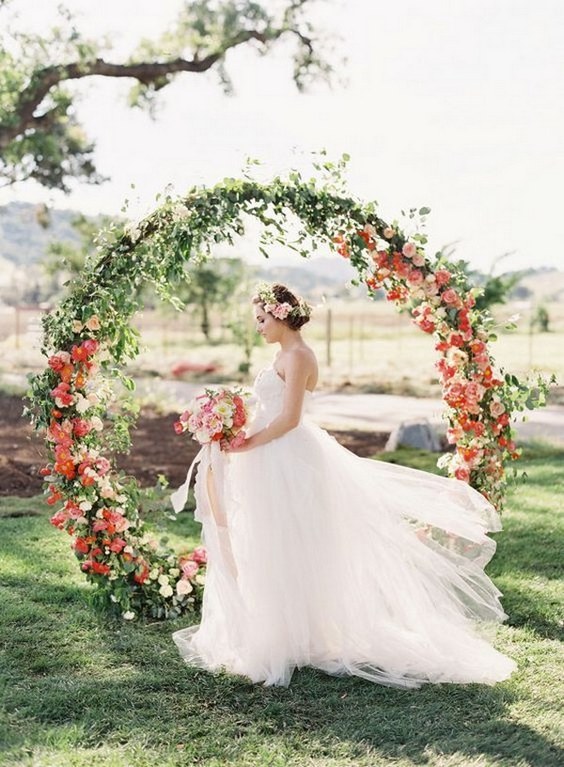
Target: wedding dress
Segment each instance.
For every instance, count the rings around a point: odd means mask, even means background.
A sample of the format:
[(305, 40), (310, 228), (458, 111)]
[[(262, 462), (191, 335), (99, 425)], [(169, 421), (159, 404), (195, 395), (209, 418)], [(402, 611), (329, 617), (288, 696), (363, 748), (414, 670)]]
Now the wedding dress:
[[(501, 529), (498, 513), (479, 493), (460, 481), (356, 456), (307, 418), (308, 392), (300, 424), (280, 438), (245, 452), (224, 454), (218, 448), (206, 465), (201, 462), (196, 483), (196, 517), (202, 524), (202, 537), (209, 553), (201, 622), (172, 634), (186, 663), (213, 671), (222, 669), (268, 685), (289, 685), (294, 669), (310, 665), (333, 675), (356, 675), (377, 683), (401, 687), (418, 687), (425, 682), (493, 683), (507, 678), (515, 668), (514, 662), (493, 648), (484, 627), (505, 618), (499, 599), (501, 593), (482, 570), (497, 546), (485, 533)], [(258, 432), (281, 412), (285, 384), (272, 365), (261, 372), (255, 381), (256, 413), (250, 433)]]

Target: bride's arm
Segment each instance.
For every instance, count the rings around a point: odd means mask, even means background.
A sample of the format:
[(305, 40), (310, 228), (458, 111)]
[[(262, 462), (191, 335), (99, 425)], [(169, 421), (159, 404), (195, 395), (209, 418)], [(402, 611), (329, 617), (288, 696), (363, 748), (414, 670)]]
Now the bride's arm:
[(310, 370), (310, 361), (307, 353), (297, 350), (288, 357), (285, 368), (285, 390), (282, 411), (269, 425), (249, 438), (239, 448), (233, 448), (230, 452), (241, 452), (267, 443), (272, 440), (280, 437), (297, 426), (300, 421), (307, 381)]

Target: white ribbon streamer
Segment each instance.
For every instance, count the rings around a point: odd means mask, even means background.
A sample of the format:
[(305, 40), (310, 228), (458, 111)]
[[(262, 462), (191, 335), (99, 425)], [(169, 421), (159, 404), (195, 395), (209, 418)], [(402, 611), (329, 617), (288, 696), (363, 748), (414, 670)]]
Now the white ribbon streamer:
[(170, 499), (174, 510), (177, 514), (183, 510), (186, 504), (189, 492), (189, 488), (193, 472), (197, 464), (203, 460), (206, 449), (207, 447), (209, 452), (209, 445), (204, 445), (197, 454), (189, 467), (185, 482), (175, 491), (171, 494)]

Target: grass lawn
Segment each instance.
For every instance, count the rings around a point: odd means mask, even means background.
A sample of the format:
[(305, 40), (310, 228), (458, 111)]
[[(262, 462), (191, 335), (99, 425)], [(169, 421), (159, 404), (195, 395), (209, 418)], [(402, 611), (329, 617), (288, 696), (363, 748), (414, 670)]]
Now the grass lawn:
[[(508, 682), (494, 686), (428, 686), (416, 691), (391, 690), (356, 678), (333, 678), (309, 668), (296, 672), (289, 689), (254, 686), (243, 679), (191, 669), (182, 662), (169, 635), (187, 622), (134, 624), (109, 619), (91, 609), (88, 599), (91, 590), (82, 577), (66, 536), (49, 525), (43, 499), (2, 499), (0, 510), (0, 678), (2, 704), (0, 714), (0, 765), (39, 767), (179, 767), (185, 765), (245, 767), (407, 767), (414, 764), (447, 767), (550, 767), (564, 764), (564, 754), (558, 750), (564, 706), (562, 691), (562, 594), (558, 579), (558, 541), (563, 539), (564, 453), (548, 447), (530, 448), (520, 466), (528, 471), (528, 483), (511, 489), (503, 534), (498, 534), (498, 552), (488, 570), (502, 591), (509, 622), (498, 630), (496, 645), (517, 660), (519, 670)], [(197, 527), (189, 513), (165, 524), (172, 542), (197, 538)], [(401, 452), (388, 458), (430, 469), (435, 458)]]

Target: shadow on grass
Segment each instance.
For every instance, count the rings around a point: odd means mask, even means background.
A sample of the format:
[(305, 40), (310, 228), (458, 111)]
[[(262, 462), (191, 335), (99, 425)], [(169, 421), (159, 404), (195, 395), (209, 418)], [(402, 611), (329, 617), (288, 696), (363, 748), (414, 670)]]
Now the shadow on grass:
[(335, 679), (309, 668), (296, 673), (290, 688), (264, 688), (224, 674), (212, 675), (184, 667), (165, 648), (158, 666), (136, 667), (132, 652), (122, 645), (116, 648), (129, 671), (103, 680), (68, 676), (32, 682), (8, 696), (8, 708), (33, 721), (19, 743), (12, 740), (12, 754), (24, 743), (27, 750), (45, 746), (56, 728), (72, 728), (77, 734), (75, 747), (94, 748), (101, 743), (119, 748), (126, 743), (142, 743), (149, 748), (169, 750), (179, 743), (183, 744), (183, 764), (202, 764), (208, 759), (229, 756), (224, 763), (237, 762), (261, 746), (275, 748), (294, 764), (300, 755), (307, 763), (314, 757), (340, 757), (360, 761), (368, 755), (394, 762), (399, 758), (408, 758), (415, 764), (429, 764), (433, 754), (495, 758), (495, 765), (513, 767), (517, 762), (537, 767), (557, 766), (561, 754), (552, 742), (528, 726), (508, 719), (507, 709), (513, 695), (502, 686), (487, 689), (481, 686), (433, 686), (410, 692), (382, 688), (362, 680), (347, 678)]
[[(97, 749), (102, 743), (118, 752), (132, 744), (174, 754), (178, 744), (183, 744), (178, 764), (201, 764), (215, 758), (226, 764), (261, 764), (254, 756), (262, 749), (282, 754), (286, 762), (306, 764), (323, 758), (374, 764), (410, 759), (413, 764), (431, 764), (434, 754), (472, 759), (489, 758), (500, 767), (513, 767), (517, 762), (537, 767), (557, 766), (563, 756), (548, 737), (508, 713), (512, 704), (525, 696), (515, 679), (492, 688), (478, 685), (433, 685), (414, 692), (389, 689), (355, 678), (333, 678), (311, 668), (296, 672), (289, 688), (266, 688), (226, 674), (213, 675), (184, 666), (171, 639), (173, 624), (129, 624), (94, 614), (86, 598), (90, 587), (66, 580), (79, 564), (61, 555), (60, 533), (48, 527), (48, 520), (8, 519), (1, 523), (10, 533), (9, 553), (15, 573), (1, 576), (0, 622), (4, 700), (10, 727), (0, 734), (5, 754), (12, 759), (36, 749), (55, 748), (59, 738), (65, 749)], [(527, 591), (525, 575), (538, 556), (546, 560), (546, 526), (518, 521), (500, 538), (499, 574), (509, 568), (523, 577), (509, 583), (504, 603), (515, 625), (526, 625), (545, 637), (557, 628), (532, 591)]]
[(181, 764), (201, 764), (216, 757), (232, 763), (261, 764), (248, 759), (258, 749), (275, 748), (289, 762), (301, 757), (306, 763), (315, 758), (371, 759), (409, 759), (415, 764), (432, 764), (432, 754), (495, 758), (496, 766), (513, 767), (519, 760), (533, 767), (548, 767), (559, 763), (555, 745), (530, 726), (510, 719), (507, 710), (515, 698), (515, 681), (491, 688), (483, 685), (431, 685), (416, 691), (391, 690), (356, 678), (333, 678), (311, 668), (296, 671), (290, 688), (266, 688), (226, 674), (211, 674), (185, 666), (171, 641), (172, 624), (130, 624), (93, 614), (84, 598), (84, 589), (50, 578), (42, 586), (31, 574), (3, 591), (11, 597), (2, 601), (4, 698), (12, 729), (2, 739), (8, 756), (56, 746), (59, 733), (65, 748), (95, 749), (102, 743), (117, 750), (134, 743), (159, 751), (173, 751), (177, 744), (183, 744)]

